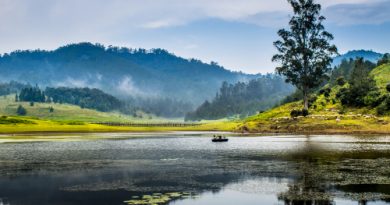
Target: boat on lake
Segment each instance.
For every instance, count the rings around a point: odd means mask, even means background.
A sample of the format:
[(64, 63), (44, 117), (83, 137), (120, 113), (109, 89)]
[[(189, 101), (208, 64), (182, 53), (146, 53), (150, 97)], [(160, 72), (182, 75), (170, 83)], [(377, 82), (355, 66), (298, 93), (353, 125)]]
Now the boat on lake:
[(212, 141), (213, 142), (227, 142), (228, 140), (226, 137), (219, 135), (218, 136), (214, 135)]

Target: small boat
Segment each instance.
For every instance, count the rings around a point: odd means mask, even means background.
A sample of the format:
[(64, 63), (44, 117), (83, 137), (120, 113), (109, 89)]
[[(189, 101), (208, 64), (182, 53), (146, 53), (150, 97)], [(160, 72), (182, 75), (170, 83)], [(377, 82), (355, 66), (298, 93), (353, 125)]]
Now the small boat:
[(220, 135), (218, 136), (217, 136), (214, 135), (212, 141), (213, 142), (226, 142), (229, 140), (225, 137)]

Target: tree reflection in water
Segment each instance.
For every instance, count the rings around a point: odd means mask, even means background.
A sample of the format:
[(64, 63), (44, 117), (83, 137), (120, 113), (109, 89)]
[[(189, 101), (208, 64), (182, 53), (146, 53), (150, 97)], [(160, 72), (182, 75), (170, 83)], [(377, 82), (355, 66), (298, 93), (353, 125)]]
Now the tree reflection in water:
[(359, 205), (365, 205), (369, 201), (390, 199), (390, 181), (389, 177), (390, 171), (390, 154), (388, 150), (383, 150), (371, 149), (368, 147), (360, 146), (355, 150), (346, 152), (338, 150), (330, 150), (318, 143), (312, 143), (309, 136), (306, 142), (304, 148), (297, 152), (285, 156), (287, 160), (297, 164), (296, 177), (294, 181), (288, 185), (288, 190), (278, 194), (278, 200), (282, 201), (287, 205), (331, 205), (335, 204), (334, 199), (336, 197), (349, 199), (358, 202)]

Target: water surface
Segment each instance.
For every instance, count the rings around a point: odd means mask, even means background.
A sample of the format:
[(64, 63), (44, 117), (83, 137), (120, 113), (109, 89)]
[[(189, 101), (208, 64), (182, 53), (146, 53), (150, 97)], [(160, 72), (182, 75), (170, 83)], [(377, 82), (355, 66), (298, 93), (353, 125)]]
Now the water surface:
[[(216, 205), (255, 204), (390, 204), (390, 136), (384, 136), (237, 136), (231, 135), (228, 143), (213, 143), (209, 140), (213, 133), (117, 134), (110, 134), (83, 134), (55, 136), (0, 136), (0, 145), (0, 204), (15, 205), (56, 204), (60, 205), (77, 204), (120, 205), (136, 196), (151, 195), (157, 193), (186, 192), (191, 193), (192, 197), (178, 198), (168, 203), (176, 205), (198, 205), (211, 204)], [(26, 140), (34, 137), (33, 141)]]

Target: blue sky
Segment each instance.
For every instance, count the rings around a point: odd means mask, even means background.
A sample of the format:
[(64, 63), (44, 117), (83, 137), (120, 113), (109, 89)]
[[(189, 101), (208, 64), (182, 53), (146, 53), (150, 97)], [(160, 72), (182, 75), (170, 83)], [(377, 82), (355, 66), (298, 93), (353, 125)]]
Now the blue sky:
[[(8, 52), (18, 49), (53, 49), (61, 45), (86, 41), (118, 46), (150, 48), (163, 48), (186, 58), (197, 58), (206, 62), (215, 61), (224, 66), (228, 69), (250, 73), (260, 73), (273, 72), (275, 65), (271, 61), (272, 55), (276, 52), (271, 43), (278, 38), (276, 34), (278, 29), (286, 27), (291, 10), (286, 0), (130, 0), (0, 0), (0, 17), (1, 21), (0, 32), (0, 53)], [(390, 0), (316, 0), (323, 5), (323, 14), (328, 18), (326, 22), (326, 29), (335, 35), (335, 43), (341, 53), (354, 49), (370, 49), (380, 52), (390, 52)]]

